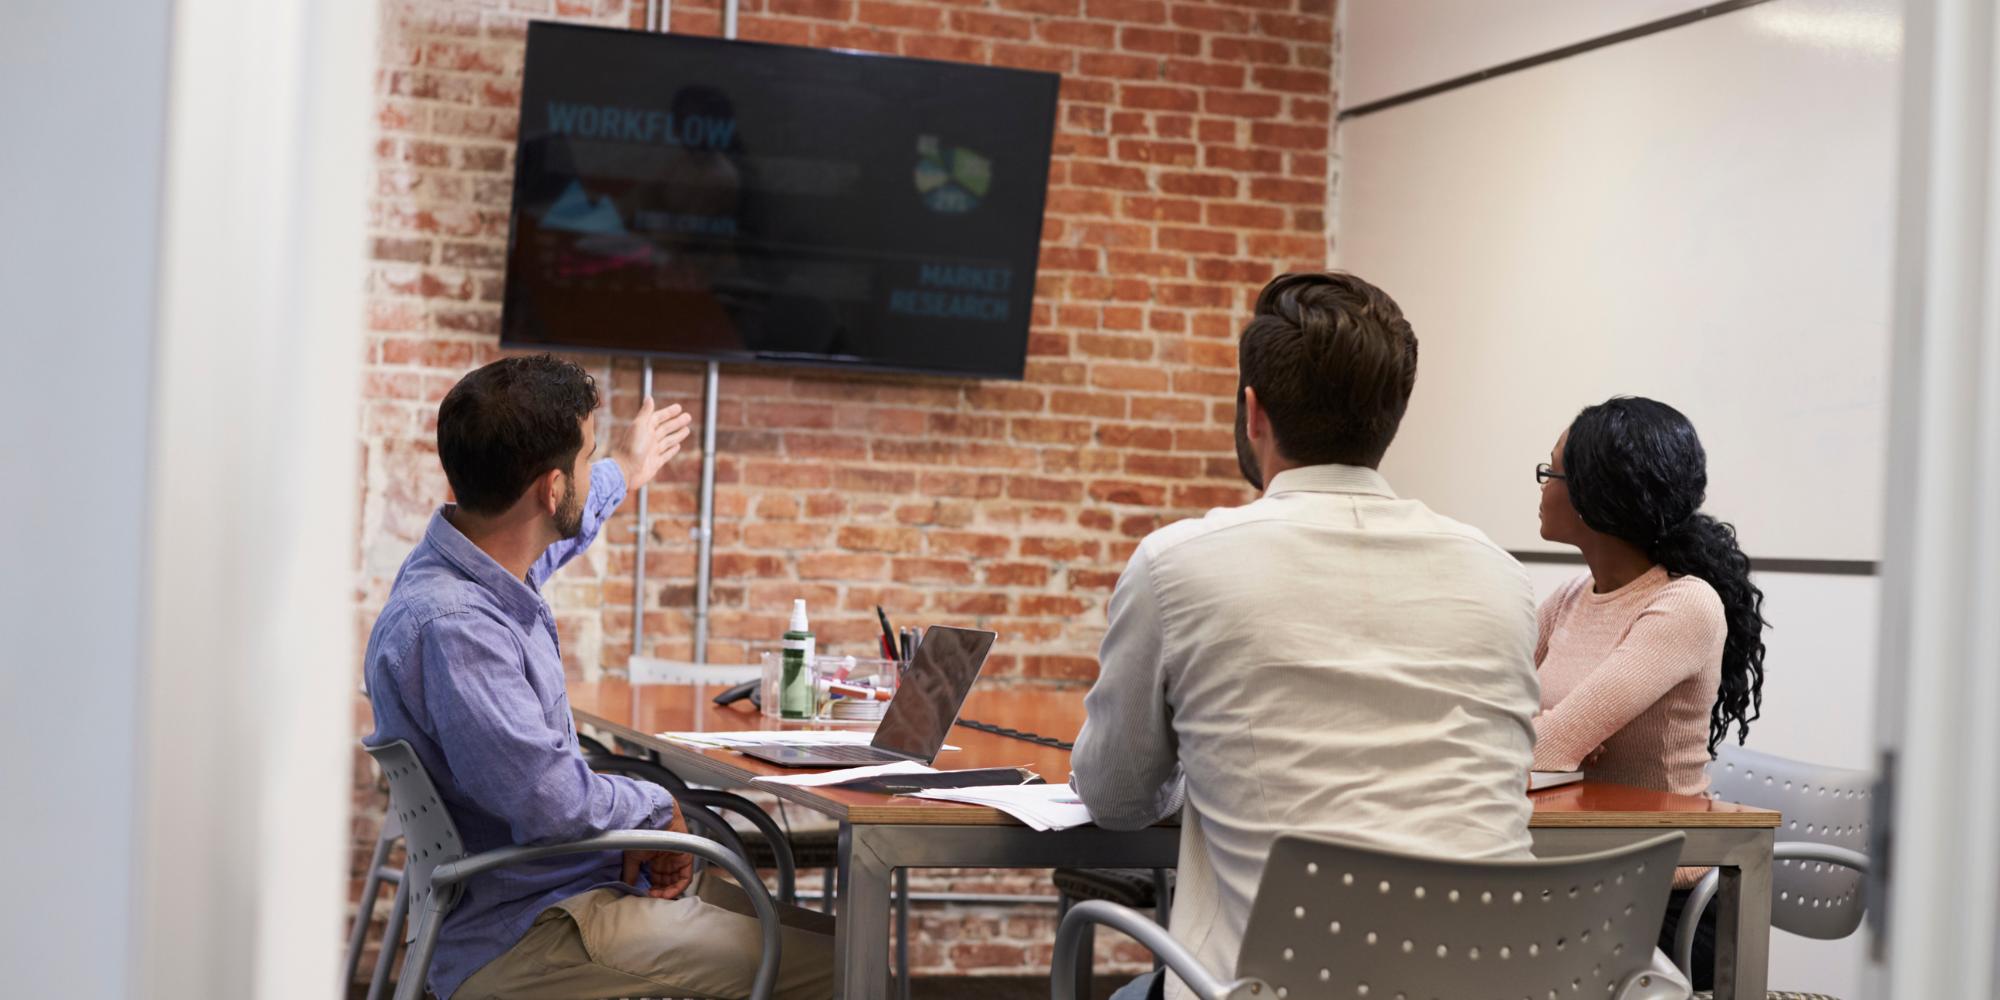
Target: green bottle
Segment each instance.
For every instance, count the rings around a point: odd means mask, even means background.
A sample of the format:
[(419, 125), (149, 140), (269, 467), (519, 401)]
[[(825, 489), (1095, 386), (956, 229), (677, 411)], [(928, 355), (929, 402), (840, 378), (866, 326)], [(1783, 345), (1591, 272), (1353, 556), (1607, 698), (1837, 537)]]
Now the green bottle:
[(780, 717), (786, 719), (810, 719), (813, 715), (814, 693), (810, 667), (814, 659), (814, 637), (809, 628), (805, 599), (795, 599), (789, 629), (782, 636), (782, 669), (779, 689)]

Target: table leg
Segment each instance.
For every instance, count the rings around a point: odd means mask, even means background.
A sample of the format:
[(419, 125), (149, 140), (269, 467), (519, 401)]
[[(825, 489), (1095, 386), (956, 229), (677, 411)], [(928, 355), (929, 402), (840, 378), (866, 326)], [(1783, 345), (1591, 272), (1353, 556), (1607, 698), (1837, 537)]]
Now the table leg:
[(1716, 1000), (1760, 1000), (1766, 995), (1771, 927), (1773, 834), (1764, 830), (1754, 843), (1729, 852), (1730, 865), (1719, 867), (1718, 892), (1712, 905), (1718, 908), (1715, 990)]
[(889, 949), (887, 938), (892, 883), (897, 868), (1045, 868), (1072, 865), (1083, 867), (1171, 867), (1177, 858), (1180, 830), (1170, 826), (1131, 832), (1108, 831), (1090, 825), (1060, 832), (1037, 832), (1021, 825), (901, 826), (842, 823), (840, 831), (839, 905), (836, 938), (836, 995), (847, 1000), (881, 1000), (888, 995)]
[(843, 823), (840, 830), (839, 908), (836, 935), (836, 996), (850, 1000), (885, 997), (888, 993), (888, 952), (886, 932), (890, 915), (891, 884), (894, 871), (871, 842), (870, 828)]
[(896, 984), (898, 1000), (911, 1000), (909, 949), (910, 922), (909, 917), (910, 906), (908, 868), (895, 868), (895, 910), (896, 914), (895, 951)]

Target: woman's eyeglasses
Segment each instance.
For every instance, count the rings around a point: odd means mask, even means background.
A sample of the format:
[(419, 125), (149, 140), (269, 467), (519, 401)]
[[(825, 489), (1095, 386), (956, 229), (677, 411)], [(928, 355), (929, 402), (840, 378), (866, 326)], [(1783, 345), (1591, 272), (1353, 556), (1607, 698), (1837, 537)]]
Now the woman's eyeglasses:
[(1554, 470), (1549, 463), (1540, 463), (1536, 469), (1536, 480), (1538, 484), (1545, 484), (1550, 480), (1566, 480), (1567, 476)]

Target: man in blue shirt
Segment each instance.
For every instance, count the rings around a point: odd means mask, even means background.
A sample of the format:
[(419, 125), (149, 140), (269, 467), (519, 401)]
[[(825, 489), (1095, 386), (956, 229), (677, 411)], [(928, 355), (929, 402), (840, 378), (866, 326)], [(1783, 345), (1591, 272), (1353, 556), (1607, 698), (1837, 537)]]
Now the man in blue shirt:
[[(671, 796), (657, 785), (591, 772), (580, 753), (569, 709), (555, 620), (538, 590), (549, 576), (587, 547), (627, 492), (648, 481), (678, 452), (691, 420), (677, 405), (659, 411), (645, 399), (629, 436), (604, 460), (593, 463), (599, 395), (592, 378), (577, 365), (545, 356), (502, 359), (466, 375), (447, 395), (438, 413), (438, 452), (457, 503), (442, 506), (400, 571), (366, 650), (366, 674), (376, 725), (370, 744), (407, 739), (421, 759), (472, 853), (507, 845), (567, 841), (621, 829), (687, 829)], [(760, 949), (757, 923), (742, 891), (719, 877), (704, 878), (700, 893), (686, 896), (692, 866), (686, 854), (608, 852), (548, 859), (475, 877), (442, 928), (428, 985), (440, 997), (581, 998), (653, 995), (735, 997), (747, 995)], [(779, 996), (824, 998), (832, 992), (832, 926), (823, 914), (785, 907)]]

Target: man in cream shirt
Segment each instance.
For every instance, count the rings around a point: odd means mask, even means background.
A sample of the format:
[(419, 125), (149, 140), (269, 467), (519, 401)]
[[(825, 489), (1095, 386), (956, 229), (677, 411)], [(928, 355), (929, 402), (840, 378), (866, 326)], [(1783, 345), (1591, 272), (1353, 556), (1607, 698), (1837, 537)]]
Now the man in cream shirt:
[[(1073, 754), (1074, 785), (1101, 827), (1138, 829), (1181, 812), (1182, 836), (1171, 933), (1219, 975), (1231, 975), (1266, 857), (1277, 835), (1301, 831), (1392, 850), (1471, 859), (1527, 858), (1529, 850), (1527, 782), (1539, 693), (1532, 658), (1536, 635), (1532, 589), (1518, 563), (1477, 531), (1396, 495), (1377, 469), (1407, 405), (1416, 374), (1417, 340), (1392, 299), (1351, 274), (1281, 275), (1263, 290), (1240, 342), (1237, 438), (1240, 465), (1261, 499), (1156, 530), (1136, 551), (1112, 594), (1099, 678), (1086, 699), (1088, 717)], [(1128, 985), (1120, 998), (1160, 994), (1158, 974)]]

